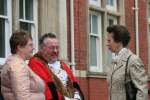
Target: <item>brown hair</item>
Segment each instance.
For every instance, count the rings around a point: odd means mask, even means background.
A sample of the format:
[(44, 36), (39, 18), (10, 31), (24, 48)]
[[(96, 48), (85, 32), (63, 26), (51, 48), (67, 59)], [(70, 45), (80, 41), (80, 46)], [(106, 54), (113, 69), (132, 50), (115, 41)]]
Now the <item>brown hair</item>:
[(113, 37), (114, 41), (118, 43), (121, 42), (123, 45), (123, 47), (126, 47), (130, 41), (130, 34), (126, 27), (122, 25), (113, 25), (108, 27), (107, 28), (107, 32), (110, 32), (108, 33), (113, 35)]
[(47, 38), (57, 38), (55, 34), (56, 33), (46, 33), (40, 38), (39, 43), (40, 45), (44, 43), (42, 42)]
[(17, 31), (13, 33), (11, 37), (9, 42), (10, 42), (11, 53), (14, 54), (17, 52), (17, 46), (21, 46), (24, 47), (27, 43), (29, 39), (32, 39), (31, 34), (25, 31)]

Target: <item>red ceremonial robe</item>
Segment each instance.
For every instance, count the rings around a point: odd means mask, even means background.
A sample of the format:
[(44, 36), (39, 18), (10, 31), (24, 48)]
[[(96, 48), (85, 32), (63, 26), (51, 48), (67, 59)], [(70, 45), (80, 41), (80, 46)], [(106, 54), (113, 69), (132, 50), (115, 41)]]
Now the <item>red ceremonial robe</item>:
[[(46, 100), (63, 100), (63, 96), (62, 95), (58, 90), (55, 85), (53, 80), (52, 77), (51, 73), (49, 72), (48, 63), (41, 55), (37, 54), (35, 55), (30, 59), (29, 63), (29, 67), (38, 75), (44, 80), (45, 84), (45, 94)], [(74, 88), (75, 88), (80, 92), (82, 100), (84, 100), (83, 94), (76, 80), (76, 79), (73, 74), (69, 67), (63, 62), (61, 60), (61, 64), (64, 69), (64, 71), (65, 69), (69, 77), (73, 83)]]

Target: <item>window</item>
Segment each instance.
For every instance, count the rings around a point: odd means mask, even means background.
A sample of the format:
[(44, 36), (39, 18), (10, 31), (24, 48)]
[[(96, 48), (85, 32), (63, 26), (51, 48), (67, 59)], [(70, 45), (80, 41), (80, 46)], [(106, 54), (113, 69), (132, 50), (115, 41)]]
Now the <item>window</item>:
[[(120, 23), (123, 24), (124, 24), (123, 19), (124, 21), (124, 17), (121, 15), (124, 15), (124, 1), (122, 0), (121, 1), (117, 0), (100, 0), (100, 2), (101, 6), (97, 7), (97, 5), (90, 5), (93, 3), (89, 3), (89, 17), (88, 15), (89, 21), (89, 37), (88, 41), (89, 47), (89, 71), (91, 72), (90, 75), (98, 76), (102, 74), (103, 76), (107, 70), (107, 68), (110, 64), (112, 59), (113, 54), (108, 50), (107, 43), (107, 32), (106, 30), (107, 26)], [(97, 0), (88, 0), (91, 1), (99, 1)], [(119, 4), (121, 5), (117, 7), (117, 4)], [(106, 7), (106, 9), (103, 9), (103, 7)], [(98, 72), (100, 74), (94, 74)]]
[(89, 0), (89, 4), (97, 6), (101, 6), (101, 0)]
[[(112, 16), (108, 16), (107, 23), (108, 26), (112, 26), (111, 25), (117, 24), (117, 17)], [(107, 63), (110, 64), (112, 59), (113, 54), (108, 50), (108, 51), (107, 55), (108, 53), (107, 58)]]
[(11, 31), (12, 28), (11, 23), (12, 23), (11, 20), (12, 22), (11, 17), (11, 0), (0, 0), (0, 49), (1, 47), (0, 52), (0, 64), (3, 64), (5, 62), (5, 58), (10, 54), (9, 41), (10, 36), (12, 32)]
[(116, 11), (117, 9), (117, 0), (107, 0), (107, 3), (106, 8), (110, 10)]
[[(148, 34), (149, 40), (148, 38), (149, 44), (148, 42), (149, 53), (150, 51), (150, 23), (149, 25), (149, 29)], [(150, 56), (149, 55), (149, 57), (150, 57)]]
[(35, 47), (37, 52), (38, 46), (38, 32), (37, 17), (37, 0), (20, 0), (19, 5), (19, 23), (20, 29), (27, 31), (30, 33), (31, 33), (34, 43), (36, 45)]
[(89, 42), (90, 46), (89, 45), (90, 49), (90, 54), (89, 52), (90, 56), (90, 71), (95, 72), (102, 72), (102, 55), (101, 57), (102, 53), (102, 46), (101, 48), (102, 44), (101, 29), (101, 15), (97, 13), (92, 12), (91, 14), (90, 12), (89, 19), (89, 23), (90, 29), (89, 27), (90, 31), (90, 44)]
[(148, 20), (150, 23), (150, 4), (149, 2), (148, 9)]
[(116, 24), (117, 24), (117, 18), (113, 16), (108, 16), (108, 26), (110, 26)]
[(107, 5), (114, 6), (114, 0), (107, 0)]

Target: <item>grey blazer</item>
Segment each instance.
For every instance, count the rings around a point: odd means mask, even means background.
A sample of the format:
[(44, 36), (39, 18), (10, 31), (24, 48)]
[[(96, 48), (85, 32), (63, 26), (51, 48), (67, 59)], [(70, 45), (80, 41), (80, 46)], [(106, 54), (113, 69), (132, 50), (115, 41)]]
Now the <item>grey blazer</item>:
[[(136, 97), (137, 99), (135, 100), (148, 100), (148, 83), (147, 85), (148, 78), (146, 73), (145, 72), (144, 66), (142, 62), (139, 57), (135, 55), (129, 50), (128, 50), (121, 56), (119, 60), (115, 61), (112, 61), (112, 63), (108, 70), (107, 78), (109, 86), (109, 100), (126, 100), (125, 87), (125, 68), (127, 60), (130, 54), (131, 56), (128, 63), (127, 77), (127, 81), (133, 80), (132, 81), (138, 90)], [(130, 79), (129, 74), (130, 72), (131, 77)]]

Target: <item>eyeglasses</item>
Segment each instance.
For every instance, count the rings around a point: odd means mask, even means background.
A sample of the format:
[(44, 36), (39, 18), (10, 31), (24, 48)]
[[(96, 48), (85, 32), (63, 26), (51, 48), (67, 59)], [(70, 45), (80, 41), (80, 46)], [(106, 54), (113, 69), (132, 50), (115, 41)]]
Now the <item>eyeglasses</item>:
[(48, 49), (53, 50), (58, 50), (59, 48), (59, 46), (46, 46)]

